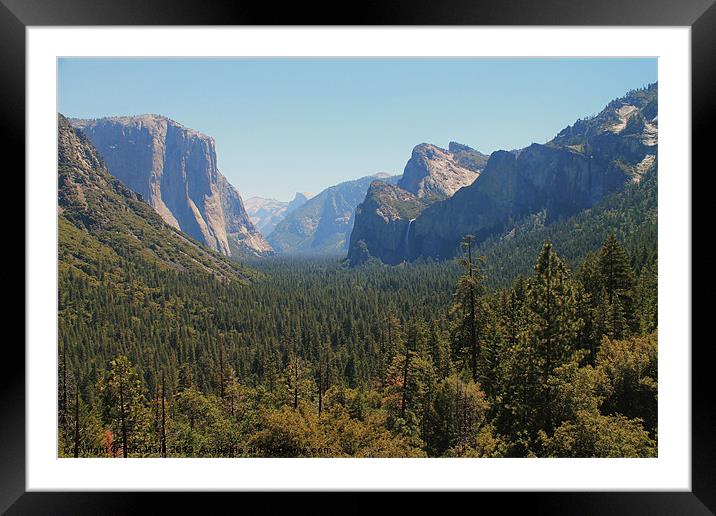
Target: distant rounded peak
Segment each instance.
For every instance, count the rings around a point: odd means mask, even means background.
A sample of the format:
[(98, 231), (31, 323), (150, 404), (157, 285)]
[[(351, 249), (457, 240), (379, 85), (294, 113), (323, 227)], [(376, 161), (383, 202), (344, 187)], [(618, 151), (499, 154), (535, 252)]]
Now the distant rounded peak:
[(370, 177), (374, 177), (382, 179), (386, 178), (391, 177), (389, 173), (383, 172), (379, 172), (374, 174)]
[(294, 200), (308, 200), (315, 196), (315, 194), (311, 192), (296, 192), (294, 198)]

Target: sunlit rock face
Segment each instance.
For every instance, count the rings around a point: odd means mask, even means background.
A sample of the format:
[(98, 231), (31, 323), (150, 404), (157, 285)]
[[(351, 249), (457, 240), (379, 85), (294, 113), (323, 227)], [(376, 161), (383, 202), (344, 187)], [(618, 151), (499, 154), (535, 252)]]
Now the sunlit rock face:
[[(447, 151), (428, 144), (417, 145), (397, 187), (410, 194), (411, 198), (391, 192), (385, 187), (373, 189), (357, 211), (349, 258), (352, 264), (362, 263), (373, 257), (390, 264), (422, 257), (450, 258), (458, 251), (460, 240), (466, 235), (474, 235), (478, 243), (493, 235), (507, 232), (524, 217), (543, 211), (547, 224), (593, 206), (607, 195), (621, 190), (628, 182), (639, 182), (644, 174), (658, 166), (658, 85), (653, 84), (609, 103), (598, 115), (580, 120), (562, 130), (555, 138), (544, 144), (534, 144), (519, 150), (493, 152), (488, 158), (463, 145), (452, 143)], [(397, 206), (403, 206), (404, 216), (384, 216), (397, 213)], [(472, 172), (463, 169), (472, 162)]]
[(394, 264), (413, 259), (417, 250), (413, 245), (413, 223), (423, 210), (432, 204), (449, 198), (461, 189), (474, 183), (481, 173), (489, 157), (463, 144), (451, 142), (447, 150), (431, 144), (423, 143), (415, 146), (400, 178), (396, 185), (378, 181), (372, 183), (363, 202), (356, 209), (354, 230), (351, 235), (348, 253), (349, 262), (354, 265), (363, 263), (372, 257), (378, 258), (385, 263)]
[(451, 196), (458, 190), (473, 183), (479, 175), (481, 169), (475, 168), (469, 168), (460, 163), (455, 155), (446, 150), (431, 144), (423, 143), (414, 148), (410, 159), (405, 166), (402, 178), (398, 181), (398, 186), (418, 197), (432, 197), (436, 199), (443, 199)]
[(142, 115), (129, 117), (117, 117), (88, 120), (72, 119), (71, 123), (86, 134), (106, 162), (110, 172), (145, 199), (165, 221), (200, 242), (228, 256), (239, 255), (245, 253), (259, 255), (271, 252), (271, 248), (254, 226), (245, 210), (240, 194), (218, 170), (214, 139), (160, 115)]

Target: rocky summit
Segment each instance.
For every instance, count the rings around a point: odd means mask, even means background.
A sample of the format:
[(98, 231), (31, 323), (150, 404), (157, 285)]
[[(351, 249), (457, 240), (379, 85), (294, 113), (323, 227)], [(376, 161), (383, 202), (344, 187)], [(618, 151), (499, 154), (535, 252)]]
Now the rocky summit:
[(363, 203), (356, 208), (356, 220), (350, 240), (349, 251), (350, 262), (354, 264), (362, 263), (372, 256), (379, 257), (384, 263), (393, 264), (399, 263), (412, 255), (411, 237), (412, 233), (412, 223), (424, 209), (433, 203), (447, 199), (459, 190), (472, 184), (480, 175), (489, 157), (463, 144), (451, 142), (447, 150), (428, 143), (419, 144), (414, 148), (401, 176), (396, 185), (378, 181), (372, 183)]
[(71, 124), (85, 133), (106, 163), (110, 173), (140, 195), (169, 224), (209, 247), (227, 256), (270, 254), (271, 248), (251, 222), (239, 193), (218, 170), (214, 139), (159, 114), (86, 120), (72, 119)]
[[(446, 150), (431, 144), (423, 143), (414, 148), (410, 159), (405, 166), (403, 175), (399, 181), (398, 186), (418, 197), (425, 197), (437, 199), (443, 199), (451, 196), (462, 187), (472, 184), (479, 175), (481, 169), (466, 160), (460, 161), (457, 156)], [(473, 150), (464, 146), (463, 154)]]

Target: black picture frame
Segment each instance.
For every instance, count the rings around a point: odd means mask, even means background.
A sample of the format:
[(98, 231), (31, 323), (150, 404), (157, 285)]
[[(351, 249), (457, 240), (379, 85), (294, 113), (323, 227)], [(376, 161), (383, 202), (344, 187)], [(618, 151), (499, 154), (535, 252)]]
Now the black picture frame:
[[(0, 73), (2, 80), (0, 111), (4, 136), (3, 143), (18, 159), (14, 171), (24, 170), (25, 126), (25, 30), (27, 26), (146, 25), (464, 25), (691, 26), (692, 116), (692, 164), (705, 173), (713, 160), (708, 129), (716, 115), (716, 5), (713, 0), (542, 0), (538, 2), (526, 0), (456, 0), (439, 2), (428, 0), (366, 1), (359, 3), (293, 3), (280, 6), (271, 2), (169, 0), (0, 0)], [(481, 494), (496, 499), (504, 512), (528, 502), (531, 512), (554, 514), (713, 514), (716, 509), (716, 478), (714, 432), (714, 391), (708, 370), (710, 342), (706, 340), (692, 345), (692, 492), (590, 493), (563, 493)], [(149, 496), (159, 496), (166, 511), (174, 504), (187, 510), (187, 497), (183, 494), (25, 492), (25, 357), (21, 348), (6, 339), (3, 373), (0, 377), (0, 444), (0, 510), (12, 514), (40, 513), (63, 514), (133, 512), (147, 507)], [(670, 344), (688, 346), (690, 341)]]

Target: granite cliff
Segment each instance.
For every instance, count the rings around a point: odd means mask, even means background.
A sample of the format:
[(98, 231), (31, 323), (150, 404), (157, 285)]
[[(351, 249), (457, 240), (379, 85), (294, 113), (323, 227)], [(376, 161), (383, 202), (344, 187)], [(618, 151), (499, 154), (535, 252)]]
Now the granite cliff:
[[(413, 149), (411, 157), (405, 166), (403, 174), (398, 183), (399, 187), (421, 198), (425, 197), (435, 200), (448, 198), (461, 188), (472, 184), (478, 176), (484, 166), (484, 161), (481, 168), (464, 158), (471, 152), (476, 153), (480, 156), (485, 156), (465, 146), (460, 146), (459, 154), (454, 154), (448, 150), (442, 149), (432, 144), (422, 143)], [(451, 146), (455, 149), (457, 144), (452, 141)]]
[(403, 174), (395, 185), (374, 181), (371, 185), (364, 200), (356, 209), (356, 222), (350, 237), (349, 258), (352, 264), (364, 263), (370, 256), (378, 257), (385, 263), (396, 264), (413, 255), (412, 243), (413, 223), (423, 210), (432, 204), (449, 198), (461, 189), (470, 185), (479, 177), (487, 161), (487, 156), (465, 145), (451, 141), (447, 150), (425, 142), (416, 146), (404, 168)]
[(139, 195), (109, 173), (103, 160), (85, 134), (74, 129), (65, 117), (58, 115), (58, 219), (59, 233), (58, 258), (60, 274), (72, 274), (90, 277), (89, 283), (95, 282), (97, 277), (110, 281), (119, 281), (112, 268), (131, 262), (138, 267), (164, 269), (203, 274), (208, 273), (223, 281), (244, 281), (253, 274), (249, 270), (224, 256), (203, 246), (163, 220)]
[[(423, 257), (448, 258), (455, 255), (460, 240), (467, 234), (474, 235), (479, 242), (490, 236), (507, 231), (522, 219), (538, 212), (544, 212), (546, 225), (592, 206), (609, 194), (620, 191), (630, 182), (639, 182), (643, 175), (657, 166), (658, 131), (658, 87), (654, 84), (611, 102), (596, 116), (580, 120), (560, 132), (555, 138), (544, 144), (534, 144), (517, 151), (497, 151), (491, 154), (478, 178), (449, 197), (430, 203), (414, 214), (414, 221), (407, 225), (405, 216), (387, 220), (377, 214), (389, 212), (385, 205), (396, 201), (384, 193), (367, 200), (358, 211), (348, 256), (352, 264), (361, 264), (372, 256), (388, 264)], [(411, 193), (421, 193), (429, 189), (417, 187), (414, 180), (401, 182), (411, 188)], [(404, 226), (404, 232), (384, 229), (385, 224)]]
[(260, 255), (270, 253), (271, 248), (251, 222), (239, 193), (218, 170), (214, 139), (160, 115), (127, 116), (89, 120), (71, 119), (72, 125), (84, 132), (107, 164), (109, 172), (142, 197), (169, 224), (209, 247), (227, 256), (238, 256), (243, 254)]

